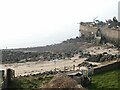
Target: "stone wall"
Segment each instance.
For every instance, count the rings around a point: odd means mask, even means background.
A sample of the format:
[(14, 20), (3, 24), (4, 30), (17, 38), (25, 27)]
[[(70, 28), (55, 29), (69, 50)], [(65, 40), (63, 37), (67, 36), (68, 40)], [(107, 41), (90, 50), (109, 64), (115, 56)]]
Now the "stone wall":
[(89, 34), (94, 34), (95, 35), (98, 29), (99, 28), (87, 25), (80, 25), (80, 30), (78, 31), (82, 32), (80, 33), (86, 37), (89, 37), (91, 35)]
[(117, 30), (105, 28), (100, 31), (102, 31), (102, 35), (106, 40), (115, 44), (120, 44), (120, 30)]
[(120, 61), (116, 62), (106, 65), (99, 67), (94, 68), (94, 74), (96, 74), (108, 71), (120, 68)]
[[(112, 29), (105, 26), (101, 28), (100, 28), (102, 36), (103, 39), (104, 37), (107, 41), (119, 46), (120, 42), (120, 32), (119, 27), (117, 31), (117, 29)], [(83, 36), (83, 37), (88, 38), (90, 38), (92, 35), (95, 36), (98, 29), (98, 28), (94, 26), (84, 25), (80, 25), (80, 30), (79, 30)]]

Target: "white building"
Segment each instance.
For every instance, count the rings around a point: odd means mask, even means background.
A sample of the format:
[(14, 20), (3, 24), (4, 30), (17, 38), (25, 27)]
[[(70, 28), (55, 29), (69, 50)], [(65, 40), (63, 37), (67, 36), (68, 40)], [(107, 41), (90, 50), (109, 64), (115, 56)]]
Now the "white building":
[(118, 20), (120, 23), (120, 0), (118, 3)]

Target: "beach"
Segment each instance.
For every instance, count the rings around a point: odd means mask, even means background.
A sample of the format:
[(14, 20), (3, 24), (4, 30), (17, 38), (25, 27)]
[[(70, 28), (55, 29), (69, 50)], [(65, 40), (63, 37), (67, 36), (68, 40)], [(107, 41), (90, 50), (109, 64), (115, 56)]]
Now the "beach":
[(84, 62), (85, 58), (78, 59), (77, 55), (75, 59), (75, 57), (70, 59), (62, 60), (43, 61), (30, 62), (22, 63), (7, 64), (3, 64), (2, 67), (3, 69), (12, 68), (14, 71), (15, 69), (15, 76), (21, 76), (19, 75), (23, 76), (25, 75), (34, 74), (41, 73), (47, 71), (54, 70), (55, 68), (60, 70), (64, 70), (64, 67), (68, 67), (72, 69), (72, 66), (75, 65), (75, 66), (83, 62)]
[[(86, 60), (86, 58), (79, 58), (79, 54), (75, 55), (74, 57), (65, 59), (57, 60), (59, 59), (47, 61), (38, 60), (40, 61), (30, 62), (20, 63), (4, 64), (0, 65), (0, 67), (1, 65), (3, 70), (4, 68), (4, 70), (8, 68), (10, 68), (14, 70), (15, 70), (15, 74), (16, 78), (18, 76), (22, 76), (27, 75), (40, 73), (52, 70), (52, 71), (56, 68), (58, 70), (64, 70), (64, 66), (65, 67), (70, 70), (73, 70), (73, 65), (78, 66), (76, 65), (80, 64)], [(94, 55), (95, 54), (99, 54), (105, 52), (107, 52), (109, 54), (118, 54), (119, 51), (115, 48), (111, 48), (100, 46), (96, 46), (94, 47), (90, 47), (85, 50), (89, 52), (89, 53)], [(77, 66), (76, 70), (78, 68)]]

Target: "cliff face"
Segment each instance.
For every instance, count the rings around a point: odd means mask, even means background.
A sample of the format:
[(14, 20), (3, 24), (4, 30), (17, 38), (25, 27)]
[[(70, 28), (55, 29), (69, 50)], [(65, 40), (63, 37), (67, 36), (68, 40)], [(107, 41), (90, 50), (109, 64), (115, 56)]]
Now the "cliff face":
[(81, 34), (85, 36), (85, 37), (89, 37), (91, 35), (89, 34), (94, 34), (95, 35), (98, 29), (99, 28), (87, 25), (80, 25), (80, 30)]
[(120, 45), (120, 30), (115, 29), (103, 28), (102, 27), (101, 33), (102, 31), (102, 35), (107, 41)]
[[(102, 27), (99, 28), (101, 32), (101, 37), (107, 40), (107, 41), (112, 43), (116, 45), (120, 45), (120, 28), (115, 29), (106, 27), (106, 26)], [(91, 26), (88, 24), (86, 25), (80, 25), (80, 31), (82, 35), (86, 38), (92, 37), (91, 36), (91, 35), (96, 36), (97, 30), (98, 32), (98, 27), (96, 26)]]

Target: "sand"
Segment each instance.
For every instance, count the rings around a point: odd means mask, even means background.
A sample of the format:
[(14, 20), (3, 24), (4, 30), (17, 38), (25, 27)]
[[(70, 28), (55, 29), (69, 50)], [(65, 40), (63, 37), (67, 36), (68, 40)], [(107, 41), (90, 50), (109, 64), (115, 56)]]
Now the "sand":
[(15, 70), (15, 76), (20, 76), (21, 75), (22, 76), (32, 74), (36, 74), (40, 72), (43, 72), (53, 70), (56, 68), (62, 70), (65, 68), (63, 67), (71, 67), (72, 70), (72, 66), (75, 65), (76, 66), (81, 63), (85, 60), (85, 58), (77, 59), (72, 58), (70, 61), (70, 59), (62, 60), (46, 61), (41, 61), (31, 62), (21, 63), (7, 64), (3, 64), (2, 67), (4, 69), (11, 68)]
[[(76, 55), (76, 56), (70, 59), (67, 59), (63, 60), (62, 58), (62, 60), (42, 61), (41, 60), (34, 62), (19, 63), (7, 64), (2, 64), (2, 69), (4, 69), (11, 68), (15, 70), (15, 76), (20, 76), (20, 75), (22, 76), (32, 74), (36, 74), (42, 72), (53, 70), (56, 68), (60, 70), (63, 70), (65, 66), (66, 67), (70, 69), (74, 69), (72, 68), (74, 64), (76, 66), (79, 64), (83, 62), (85, 62), (83, 61), (87, 58), (79, 58), (79, 55)], [(86, 51), (89, 51), (91, 55), (92, 54), (99, 54), (105, 52), (109, 53), (110, 54), (117, 54), (119, 51), (117, 49), (102, 47), (104, 46), (100, 47), (102, 46), (99, 46), (95, 47), (91, 47), (86, 49)]]

